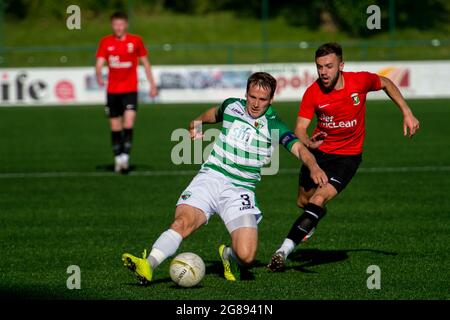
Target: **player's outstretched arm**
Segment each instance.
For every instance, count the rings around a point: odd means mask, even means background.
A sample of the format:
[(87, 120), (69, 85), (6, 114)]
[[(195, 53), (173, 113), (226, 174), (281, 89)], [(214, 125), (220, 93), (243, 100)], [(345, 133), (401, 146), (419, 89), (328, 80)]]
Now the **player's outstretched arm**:
[(325, 173), (318, 165), (314, 156), (305, 146), (302, 142), (298, 141), (292, 145), (291, 152), (307, 166), (311, 173), (311, 177), (315, 183), (321, 186), (325, 185), (328, 181), (327, 175)]
[(201, 129), (200, 129), (202, 124), (205, 123), (213, 124), (218, 122), (222, 120), (219, 119), (218, 112), (218, 107), (214, 107), (209, 109), (196, 118), (190, 122), (189, 129), (191, 138), (201, 138), (202, 134)]
[[(419, 128), (420, 124), (418, 120), (414, 115), (412, 111), (407, 104), (400, 91), (396, 85), (388, 78), (381, 76), (380, 75), (381, 87), (395, 104), (397, 105), (403, 114), (403, 130), (404, 136), (408, 135), (411, 139), (415, 134)], [(409, 129), (409, 134), (407, 133)]]

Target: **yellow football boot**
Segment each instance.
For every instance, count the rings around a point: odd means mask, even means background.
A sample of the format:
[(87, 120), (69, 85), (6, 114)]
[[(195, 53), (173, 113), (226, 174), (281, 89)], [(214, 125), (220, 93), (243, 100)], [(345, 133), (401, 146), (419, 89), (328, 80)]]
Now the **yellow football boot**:
[(219, 254), (223, 264), (224, 268), (224, 276), (226, 280), (231, 281), (235, 281), (240, 279), (240, 271), (238, 263), (233, 259), (225, 259), (223, 255), (223, 252), (226, 247), (226, 246), (222, 244), (219, 248)]
[(147, 255), (147, 251), (144, 249), (143, 258), (139, 258), (130, 254), (126, 253), (122, 254), (122, 260), (125, 266), (130, 270), (134, 272), (141, 284), (147, 284), (151, 282), (153, 273), (152, 268), (150, 264), (146, 259)]

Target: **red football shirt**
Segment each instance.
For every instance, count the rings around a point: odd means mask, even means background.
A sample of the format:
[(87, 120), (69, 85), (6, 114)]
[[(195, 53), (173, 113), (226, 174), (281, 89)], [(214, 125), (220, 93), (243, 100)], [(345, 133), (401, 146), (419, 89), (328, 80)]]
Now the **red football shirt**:
[(321, 87), (318, 83), (319, 79), (310, 86), (306, 91), (301, 102), (298, 116), (303, 118), (312, 119), (315, 113), (317, 117), (317, 125), (313, 134), (324, 130), (328, 135), (318, 149), (326, 153), (345, 155), (356, 155), (362, 152), (365, 134), (365, 126), (366, 94), (371, 91), (376, 91), (381, 89), (381, 80), (377, 74), (366, 72), (343, 72), (344, 86), (341, 90), (334, 90), (327, 92), (322, 91)]
[(122, 93), (137, 92), (138, 84), (137, 74), (138, 58), (147, 55), (147, 51), (143, 43), (142, 39), (138, 36), (130, 34), (126, 34), (122, 39), (119, 39), (112, 34), (101, 39), (96, 56), (105, 58), (109, 68), (107, 93)]

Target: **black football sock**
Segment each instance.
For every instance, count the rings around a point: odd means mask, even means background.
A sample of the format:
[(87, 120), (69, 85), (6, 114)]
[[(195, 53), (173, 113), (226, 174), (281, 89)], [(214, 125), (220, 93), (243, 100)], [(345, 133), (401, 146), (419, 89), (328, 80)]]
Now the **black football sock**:
[(126, 154), (130, 154), (132, 146), (133, 134), (133, 129), (131, 128), (129, 129), (124, 129), (123, 132), (123, 152)]
[(296, 220), (288, 234), (287, 238), (292, 240), (297, 246), (303, 239), (312, 229), (316, 227), (320, 219), (324, 216), (325, 210), (321, 207), (314, 204), (310, 203), (305, 206), (303, 214)]
[(122, 152), (122, 132), (120, 131), (111, 131), (112, 146), (114, 155), (117, 156), (121, 154)]

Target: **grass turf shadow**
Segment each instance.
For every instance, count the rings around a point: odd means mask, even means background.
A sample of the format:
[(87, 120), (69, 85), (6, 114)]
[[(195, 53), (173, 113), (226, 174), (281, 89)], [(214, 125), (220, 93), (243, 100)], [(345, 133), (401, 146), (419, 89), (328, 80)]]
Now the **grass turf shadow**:
[(349, 258), (349, 253), (354, 252), (366, 252), (378, 254), (396, 256), (398, 253), (372, 249), (351, 249), (331, 250), (309, 249), (301, 249), (296, 251), (289, 256), (289, 259), (294, 262), (301, 262), (301, 265), (289, 266), (285, 269), (287, 270), (291, 269), (307, 273), (317, 273), (316, 271), (308, 270), (307, 268), (325, 264), (334, 263), (346, 260)]
[[(260, 261), (256, 260), (249, 268), (242, 268), (241, 271), (241, 279), (239, 280), (246, 281), (250, 281), (255, 280), (255, 277), (252, 271), (253, 267), (254, 268), (266, 267), (266, 264), (265, 264)], [(214, 274), (218, 276), (223, 278), (223, 265), (221, 261), (214, 261), (208, 260), (210, 261), (205, 261), (206, 267), (206, 274)]]
[[(221, 261), (209, 260), (205, 261), (205, 275), (214, 275), (218, 277), (223, 278), (223, 266)], [(251, 270), (253, 268), (265, 267), (267, 265), (259, 261), (255, 261), (251, 266), (250, 269), (241, 269), (241, 281), (247, 281), (254, 280), (255, 277)], [(171, 277), (165, 277), (163, 278), (158, 278), (152, 281), (148, 285), (143, 285), (137, 282), (129, 282), (123, 284), (131, 287), (140, 287), (144, 288), (150, 286), (162, 283), (168, 283), (172, 282)], [(184, 289), (173, 283), (173, 288), (179, 288)], [(200, 285), (193, 288), (201, 288), (204, 286)]]

